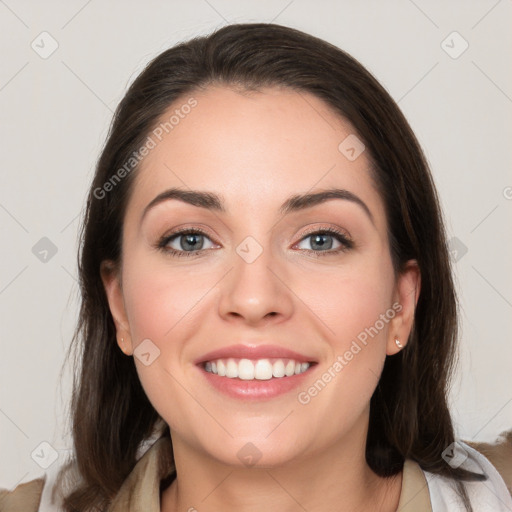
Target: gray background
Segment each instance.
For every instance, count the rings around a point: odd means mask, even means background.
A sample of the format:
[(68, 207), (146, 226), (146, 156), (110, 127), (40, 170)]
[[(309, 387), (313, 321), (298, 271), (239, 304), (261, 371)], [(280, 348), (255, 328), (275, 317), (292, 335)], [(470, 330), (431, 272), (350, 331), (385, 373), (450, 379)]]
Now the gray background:
[[(149, 59), (181, 40), (211, 31), (229, 22), (271, 21), (298, 28), (327, 40), (348, 51), (370, 69), (400, 105), (425, 150), (439, 190), (456, 266), (457, 286), (460, 294), (462, 333), (461, 363), (450, 396), (457, 434), (465, 440), (493, 440), (502, 430), (512, 427), (511, 337), (512, 327), (512, 239), (510, 235), (512, 208), (511, 142), (512, 138), (512, 1), (314, 1), (308, 0), (240, 1), (214, 0), (168, 1), (112, 1), (86, 0), (37, 2), (0, 0), (0, 40), (3, 61), (0, 68), (1, 146), (0, 226), (1, 230), (0, 301), (0, 460), (0, 486), (9, 488), (43, 473), (40, 462), (69, 449), (65, 417), (70, 388), (70, 368), (60, 373), (77, 314), (76, 250), (78, 226), (87, 188), (113, 112), (128, 85)], [(53, 44), (59, 47), (49, 56)]]

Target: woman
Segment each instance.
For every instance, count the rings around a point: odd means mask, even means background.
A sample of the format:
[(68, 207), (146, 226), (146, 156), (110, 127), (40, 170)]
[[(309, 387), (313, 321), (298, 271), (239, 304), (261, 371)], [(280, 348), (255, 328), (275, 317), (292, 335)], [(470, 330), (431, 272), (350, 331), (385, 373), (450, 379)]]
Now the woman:
[(206, 37), (197, 38), (167, 50), (151, 62), (131, 86), (118, 108), (88, 196), (79, 263), (82, 304), (76, 336), (81, 362), (72, 402), (75, 458), (62, 470), (58, 483), (34, 481), (3, 499), (24, 498), (26, 511), (50, 503), (50, 490), (65, 511), (290, 510), (405, 511), (510, 510), (512, 500), (502, 476), (511, 465), (494, 464), (469, 444), (456, 440), (447, 404), (447, 388), (456, 353), (457, 309), (442, 218), (431, 174), (417, 140), (395, 102), (361, 64), (335, 46), (294, 29), (272, 24), (229, 25)]

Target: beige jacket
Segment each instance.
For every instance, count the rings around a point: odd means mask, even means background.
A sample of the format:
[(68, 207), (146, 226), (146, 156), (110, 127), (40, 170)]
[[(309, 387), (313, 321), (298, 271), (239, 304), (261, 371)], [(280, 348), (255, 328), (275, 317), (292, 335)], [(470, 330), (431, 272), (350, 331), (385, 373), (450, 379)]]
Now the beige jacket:
[[(110, 507), (108, 512), (160, 512), (160, 481), (176, 470), (171, 462), (172, 448), (168, 438), (161, 438), (152, 445), (140, 459), (122, 486)], [(404, 463), (401, 495), (397, 512), (433, 512), (426, 478), (420, 466), (410, 458)], [(0, 512), (38, 512), (45, 478), (40, 478), (17, 486), (13, 491), (0, 490)], [(512, 429), (501, 434), (494, 444), (484, 443), (466, 442), (485, 456), (499, 472), (509, 491), (512, 495)]]

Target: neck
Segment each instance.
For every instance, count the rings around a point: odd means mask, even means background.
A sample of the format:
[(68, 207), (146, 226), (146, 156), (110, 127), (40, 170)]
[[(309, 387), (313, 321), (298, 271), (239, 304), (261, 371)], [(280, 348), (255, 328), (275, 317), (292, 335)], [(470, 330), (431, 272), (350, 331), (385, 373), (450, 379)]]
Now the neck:
[(208, 512), (222, 510), (236, 510), (240, 512), (254, 512), (268, 509), (289, 512), (300, 510), (312, 512), (318, 510), (392, 512), (397, 510), (400, 494), (402, 477), (401, 473), (391, 478), (378, 477), (365, 462), (366, 431), (355, 431), (352, 435), (346, 436), (324, 450), (307, 456), (299, 456), (286, 463), (267, 468), (230, 466), (208, 456), (173, 436), (174, 455), (178, 478), (162, 494), (162, 512), (186, 511)]

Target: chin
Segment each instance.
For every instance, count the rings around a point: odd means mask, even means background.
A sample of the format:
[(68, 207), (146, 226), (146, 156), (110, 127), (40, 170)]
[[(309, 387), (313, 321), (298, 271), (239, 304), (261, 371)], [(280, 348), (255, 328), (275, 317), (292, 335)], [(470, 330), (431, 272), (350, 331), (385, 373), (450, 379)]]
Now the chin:
[(245, 467), (250, 468), (268, 469), (286, 465), (294, 460), (302, 451), (300, 446), (292, 436), (288, 437), (286, 443), (276, 437), (275, 439), (266, 438), (260, 434), (253, 436), (235, 437), (227, 442), (212, 444), (211, 439), (202, 447), (209, 455), (223, 464), (234, 467), (241, 468)]

